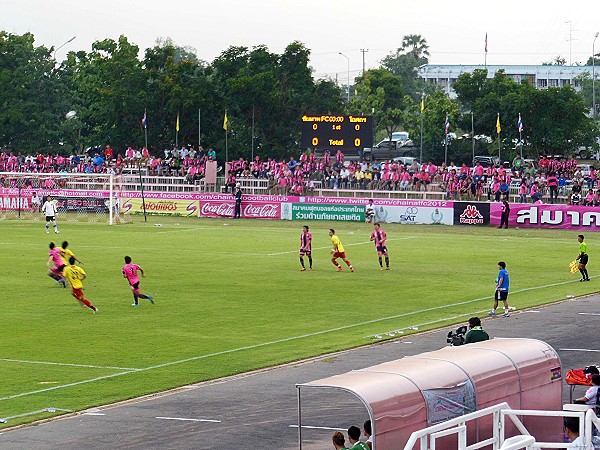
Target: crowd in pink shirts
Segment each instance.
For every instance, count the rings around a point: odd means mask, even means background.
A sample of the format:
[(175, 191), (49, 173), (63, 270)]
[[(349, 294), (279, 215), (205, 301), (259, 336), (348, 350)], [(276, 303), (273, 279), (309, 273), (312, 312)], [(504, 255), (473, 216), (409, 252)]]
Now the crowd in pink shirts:
[[(432, 191), (445, 192), (447, 199), (501, 200), (502, 196), (507, 196), (512, 181), (520, 180), (519, 202), (540, 201), (548, 194), (550, 202), (558, 201), (558, 195), (571, 199), (572, 192), (567, 192), (574, 180), (582, 188), (587, 184), (588, 191), (580, 193), (580, 202), (600, 202), (600, 193), (594, 191), (598, 173), (592, 168), (590, 174), (583, 174), (574, 159), (541, 157), (536, 168), (532, 162), (526, 163), (517, 155), (510, 166), (484, 167), (479, 163), (472, 167), (463, 164), (458, 166), (453, 163), (437, 165), (430, 161), (420, 165), (415, 160), (410, 166), (398, 161), (387, 161), (368, 163), (364, 161), (346, 161), (343, 152), (338, 150), (335, 154), (327, 152), (318, 156), (313, 152), (301, 153), (298, 159), (291, 155), (288, 160), (256, 156), (252, 161), (242, 157), (226, 164), (226, 185), (232, 189), (240, 178), (268, 179), (268, 192), (276, 194), (301, 195), (311, 193), (317, 185), (327, 189), (381, 190), (388, 191)], [(19, 152), (0, 152), (0, 172), (59, 173), (121, 173), (124, 168), (144, 167), (149, 175), (183, 177), (190, 183), (196, 183), (204, 177), (206, 160), (216, 159), (216, 152), (211, 148), (206, 151), (200, 146), (196, 148), (189, 146), (164, 150), (164, 155), (154, 156), (146, 148), (136, 149), (128, 146), (123, 155), (117, 155), (109, 145), (103, 150), (80, 156), (74, 154), (68, 157), (57, 154), (24, 155)]]

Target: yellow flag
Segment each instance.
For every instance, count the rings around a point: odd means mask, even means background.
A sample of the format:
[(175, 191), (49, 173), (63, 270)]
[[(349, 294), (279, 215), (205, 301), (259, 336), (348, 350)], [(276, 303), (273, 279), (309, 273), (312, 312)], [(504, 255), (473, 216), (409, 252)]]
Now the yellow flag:
[(177, 114), (176, 127), (176, 131), (179, 131), (180, 129), (179, 113)]
[(424, 97), (422, 97), (421, 106), (420, 105), (421, 114), (424, 110)]
[(575, 260), (569, 264), (570, 273), (573, 274), (577, 273), (579, 270), (579, 263)]
[(223, 124), (223, 128), (226, 132), (228, 129), (228, 121), (227, 112), (225, 112), (225, 114)]
[(500, 135), (501, 130), (500, 119), (499, 113), (498, 112), (496, 127), (498, 135), (499, 133)]

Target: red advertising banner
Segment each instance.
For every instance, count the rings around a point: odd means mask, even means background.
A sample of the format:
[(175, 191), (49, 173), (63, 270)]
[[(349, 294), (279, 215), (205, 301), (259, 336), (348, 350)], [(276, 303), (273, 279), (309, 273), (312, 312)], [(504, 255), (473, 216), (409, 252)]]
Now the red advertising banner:
[[(242, 201), (241, 210), (241, 214), (242, 218), (277, 219), (281, 219), (281, 203), (275, 201), (271, 202), (257, 201)], [(200, 200), (200, 206), (199, 215), (202, 217), (234, 217), (235, 201), (213, 200)]]

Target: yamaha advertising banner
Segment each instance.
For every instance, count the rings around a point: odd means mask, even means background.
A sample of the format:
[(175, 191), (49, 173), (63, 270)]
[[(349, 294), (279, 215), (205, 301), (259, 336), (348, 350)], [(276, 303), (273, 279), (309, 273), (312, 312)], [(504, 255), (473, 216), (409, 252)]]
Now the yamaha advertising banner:
[(483, 225), (490, 225), (490, 203), (474, 202), (454, 202), (454, 225), (464, 225), (468, 226)]

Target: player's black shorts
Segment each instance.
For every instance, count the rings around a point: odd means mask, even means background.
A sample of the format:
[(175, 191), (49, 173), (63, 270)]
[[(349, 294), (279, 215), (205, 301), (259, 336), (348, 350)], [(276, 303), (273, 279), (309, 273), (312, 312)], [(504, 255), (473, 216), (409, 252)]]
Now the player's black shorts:
[(46, 216), (45, 218), (46, 222), (54, 221), (55, 220), (55, 216)]
[(56, 270), (60, 273), (61, 272), (62, 272), (66, 265), (64, 264), (59, 266), (58, 266)]
[(130, 286), (132, 286), (132, 289), (136, 290), (140, 288), (139, 287), (140, 282), (138, 282), (136, 283)]
[(497, 290), (495, 296), (495, 300), (499, 300), (503, 301), (507, 300), (508, 294), (508, 292), (506, 291), (501, 291)]
[(386, 246), (377, 246), (376, 249), (377, 253), (386, 254), (388, 253), (388, 250)]
[(589, 260), (588, 254), (583, 254), (580, 259), (580, 264), (586, 265), (588, 262), (588, 258)]

